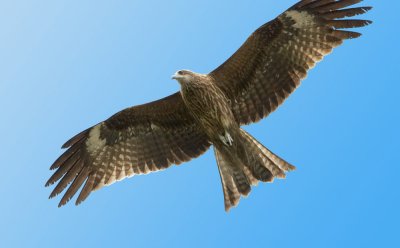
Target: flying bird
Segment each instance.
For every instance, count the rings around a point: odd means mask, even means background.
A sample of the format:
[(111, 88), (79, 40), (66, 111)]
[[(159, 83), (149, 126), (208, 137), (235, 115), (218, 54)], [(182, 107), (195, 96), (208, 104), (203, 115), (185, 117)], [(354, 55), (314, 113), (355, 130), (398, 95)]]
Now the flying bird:
[(371, 7), (349, 7), (363, 0), (302, 0), (274, 19), (258, 28), (229, 59), (209, 74), (201, 74), (186, 70), (180, 70), (172, 76), (180, 83), (180, 91), (162, 99), (149, 103), (128, 108), (93, 126), (76, 135), (64, 144), (61, 148), (68, 148), (54, 163), (50, 169), (56, 170), (47, 182), (46, 187), (59, 181), (49, 197), (53, 198), (68, 187), (60, 202), (59, 207), (67, 203), (83, 185), (82, 189), (76, 201), (77, 205), (86, 199), (91, 192), (133, 175), (146, 174), (168, 168), (172, 165), (188, 161), (199, 156), (213, 146), (223, 190), (225, 210), (237, 205), (241, 196), (248, 196), (252, 186), (259, 182), (271, 182), (276, 178), (285, 178), (285, 173), (296, 168), (273, 153), (240, 127), (256, 122), (272, 113), (299, 85), (311, 68), (345, 40), (360, 37), (360, 33), (343, 29), (363, 27), (372, 21), (346, 18), (366, 13)]

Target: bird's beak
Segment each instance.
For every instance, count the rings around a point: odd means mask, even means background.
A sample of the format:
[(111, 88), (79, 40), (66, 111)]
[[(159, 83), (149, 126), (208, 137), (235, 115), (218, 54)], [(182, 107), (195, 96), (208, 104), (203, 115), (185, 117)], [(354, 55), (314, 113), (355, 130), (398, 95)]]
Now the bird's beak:
[(176, 80), (180, 78), (180, 76), (176, 73), (172, 75), (171, 79)]

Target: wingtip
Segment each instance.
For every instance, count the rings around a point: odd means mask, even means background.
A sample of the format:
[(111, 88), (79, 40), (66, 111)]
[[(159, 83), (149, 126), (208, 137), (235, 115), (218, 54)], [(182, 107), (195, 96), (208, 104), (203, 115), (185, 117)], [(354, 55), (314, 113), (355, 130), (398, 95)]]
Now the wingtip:
[(72, 146), (73, 144), (73, 140), (75, 137), (76, 136), (73, 137), (69, 140), (64, 143), (61, 147), (61, 149), (66, 149)]
[(67, 143), (66, 143), (62, 145), (61, 148), (62, 149), (66, 149), (70, 147)]
[(366, 7), (362, 7), (365, 11), (366, 12), (367, 12), (373, 9), (373, 6), (364, 6)]
[(52, 183), (49, 181), (48, 180), (45, 184), (45, 187), (48, 187), (53, 184), (54, 183)]
[(51, 199), (57, 196), (59, 193), (54, 192), (54, 189), (53, 192), (49, 195), (49, 199)]
[(66, 195), (64, 195), (62, 199), (60, 201), (58, 205), (58, 208), (60, 208), (65, 205), (70, 201), (71, 197)]
[(364, 13), (359, 13), (361, 14), (359, 15), (364, 14), (370, 11), (375, 7), (371, 6), (364, 6), (362, 7), (357, 7), (357, 9), (361, 9), (363, 12)]
[(79, 142), (83, 140), (91, 129), (92, 128), (89, 128), (77, 134), (64, 143), (61, 147), (61, 149), (65, 149), (70, 147)]
[(50, 167), (50, 170), (54, 170), (58, 168), (59, 168), (59, 167), (61, 163), (58, 162), (58, 158)]
[(86, 197), (82, 197), (82, 196), (80, 193), (79, 195), (75, 202), (75, 206), (77, 206), (81, 204), (82, 202), (86, 200), (87, 196)]

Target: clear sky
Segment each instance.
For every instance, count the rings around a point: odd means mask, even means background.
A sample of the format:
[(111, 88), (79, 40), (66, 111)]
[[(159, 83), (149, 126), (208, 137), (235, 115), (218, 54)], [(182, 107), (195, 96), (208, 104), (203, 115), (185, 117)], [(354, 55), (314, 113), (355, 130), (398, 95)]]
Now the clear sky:
[(213, 0), (189, 1), (185, 0), (77, 1), (67, 0), (9, 1), (1, 0), (0, 5), (0, 103), (1, 107), (0, 140), (0, 247), (300, 247), (399, 247), (400, 196), (399, 129), (399, 50), (398, 1), (365, 1), (364, 5), (372, 5), (376, 8), (364, 17), (374, 20), (374, 24), (361, 30), (365, 34), (362, 38), (349, 41), (337, 49), (312, 71), (299, 89), (271, 117), (245, 128), (270, 149), (298, 167), (287, 179), (270, 184), (261, 184), (229, 214), (224, 212), (222, 189), (213, 152), (208, 152), (200, 158), (159, 173), (134, 177), (93, 193), (80, 207), (70, 204), (60, 209), (56, 207), (60, 198), (47, 200), (52, 189), (43, 187), (51, 173), (49, 166), (61, 153), (60, 145), (73, 135), (126, 107), (161, 98), (178, 90), (178, 84), (169, 78), (178, 68), (207, 73), (220, 64), (240, 46), (251, 32), (292, 5), (297, 0), (257, 0), (251, 1)]

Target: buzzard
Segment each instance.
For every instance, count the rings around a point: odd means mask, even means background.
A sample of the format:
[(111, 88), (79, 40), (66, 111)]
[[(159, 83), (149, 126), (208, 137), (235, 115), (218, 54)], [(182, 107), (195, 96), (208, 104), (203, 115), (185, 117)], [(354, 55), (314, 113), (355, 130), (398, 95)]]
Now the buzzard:
[(188, 161), (201, 155), (213, 144), (214, 151), (223, 188), (225, 211), (237, 205), (242, 195), (246, 197), (258, 181), (271, 182), (276, 178), (285, 178), (285, 173), (296, 168), (273, 153), (240, 127), (256, 122), (272, 113), (298, 86), (309, 70), (335, 47), (339, 46), (344, 40), (360, 37), (360, 33), (343, 29), (367, 26), (371, 21), (345, 18), (367, 13), (372, 7), (349, 7), (363, 0), (302, 0), (274, 19), (258, 28), (236, 52), (225, 62), (209, 74), (201, 74), (186, 70), (181, 70), (172, 75), (181, 85), (180, 91), (162, 99), (145, 104), (128, 108), (93, 126), (76, 135), (64, 144), (61, 148), (68, 148), (54, 163), (50, 169), (57, 169), (47, 182), (46, 187), (59, 181), (49, 197), (52, 198), (61, 193), (72, 182), (58, 205), (65, 205), (83, 185), (76, 202), (78, 204), (85, 200), (91, 192), (133, 175), (145, 174), (165, 169), (172, 165)]

